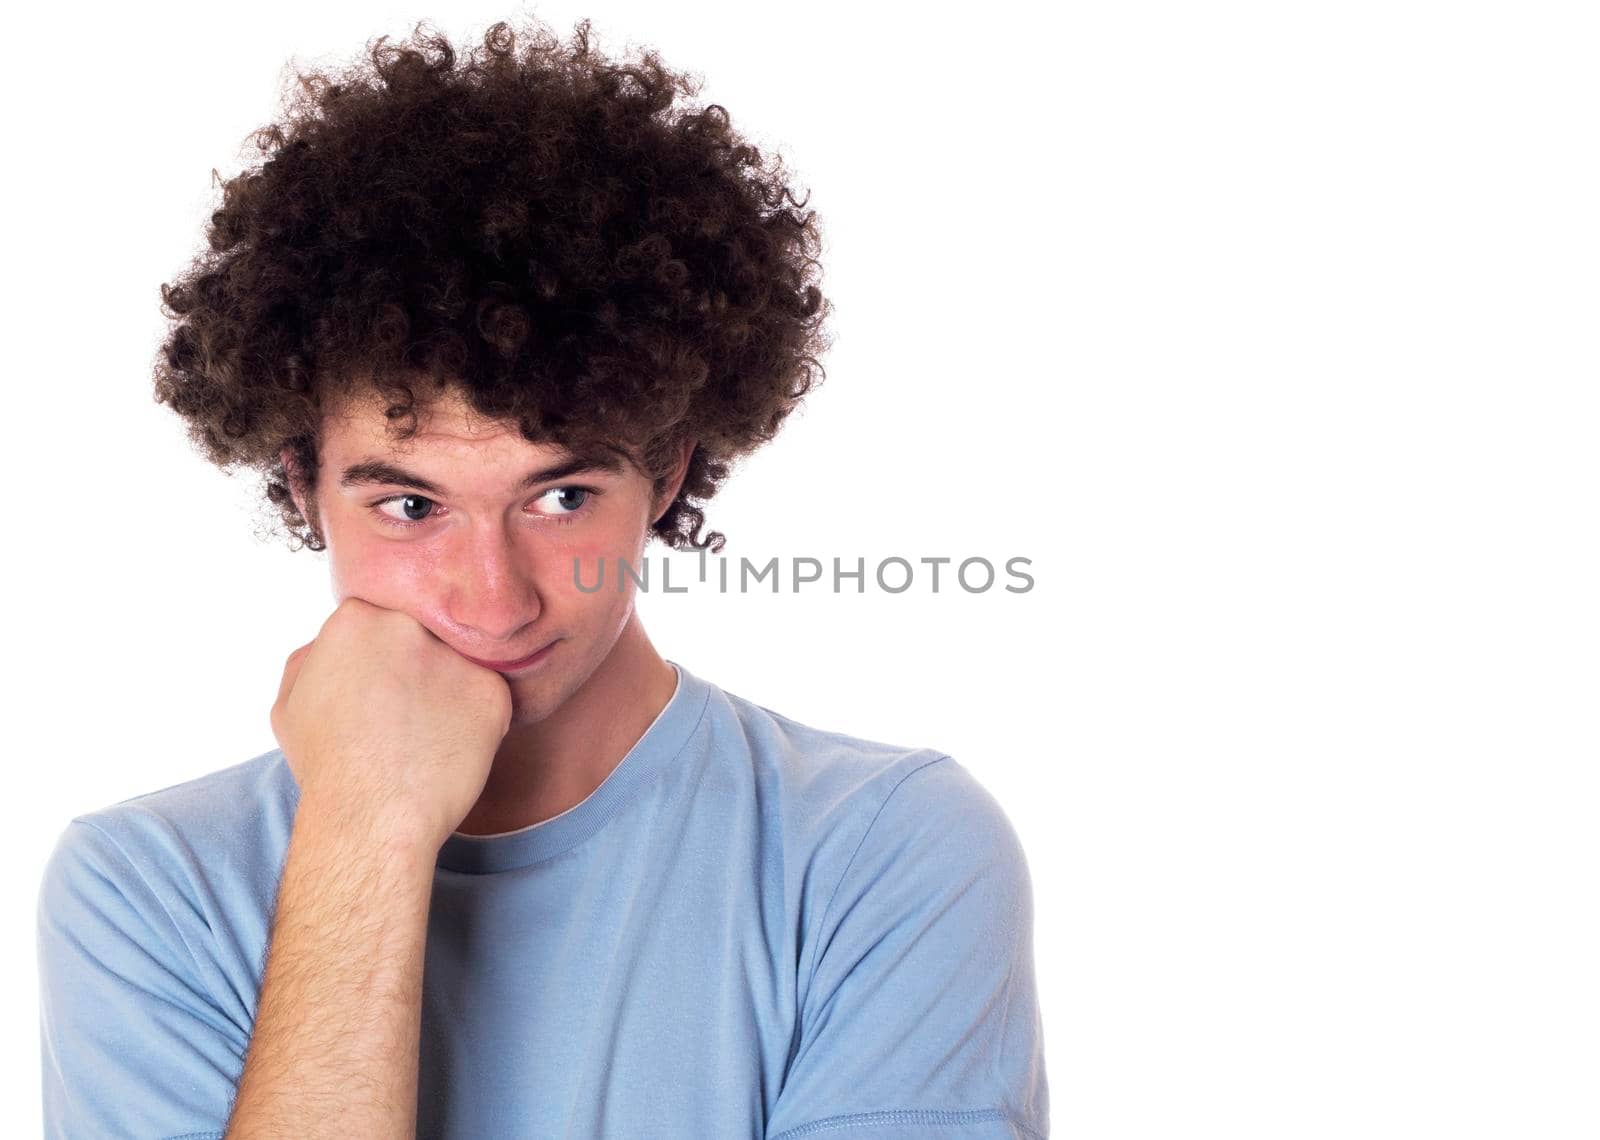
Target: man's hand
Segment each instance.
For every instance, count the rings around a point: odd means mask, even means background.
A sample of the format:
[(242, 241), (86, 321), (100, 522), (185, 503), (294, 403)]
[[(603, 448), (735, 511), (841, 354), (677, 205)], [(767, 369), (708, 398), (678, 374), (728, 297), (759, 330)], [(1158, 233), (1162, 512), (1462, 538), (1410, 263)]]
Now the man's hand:
[(410, 837), (436, 851), (471, 810), (485, 787), (495, 754), (510, 725), (513, 698), (504, 677), (461, 656), (407, 614), (349, 597), (327, 618), (316, 638), (289, 655), (271, 717), (272, 729), (301, 791), (301, 805), (311, 802), (350, 821)]

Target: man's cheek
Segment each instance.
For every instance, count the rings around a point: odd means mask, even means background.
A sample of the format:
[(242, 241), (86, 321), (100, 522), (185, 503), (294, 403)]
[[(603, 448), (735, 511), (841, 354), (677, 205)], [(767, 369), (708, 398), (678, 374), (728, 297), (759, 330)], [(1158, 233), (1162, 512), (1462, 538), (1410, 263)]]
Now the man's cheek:
[(415, 553), (397, 549), (365, 549), (349, 548), (349, 556), (334, 563), (332, 574), (336, 599), (357, 598), (373, 605), (406, 613), (429, 628), (437, 628), (433, 612), (440, 603), (440, 585), (447, 580), (441, 574), (438, 560), (419, 551)]
[(605, 589), (615, 592), (619, 574), (623, 572), (623, 562), (630, 564), (635, 574), (643, 574), (642, 558), (627, 549), (596, 539), (565, 543), (551, 554), (551, 569), (558, 575), (555, 584), (562, 594), (590, 600)]

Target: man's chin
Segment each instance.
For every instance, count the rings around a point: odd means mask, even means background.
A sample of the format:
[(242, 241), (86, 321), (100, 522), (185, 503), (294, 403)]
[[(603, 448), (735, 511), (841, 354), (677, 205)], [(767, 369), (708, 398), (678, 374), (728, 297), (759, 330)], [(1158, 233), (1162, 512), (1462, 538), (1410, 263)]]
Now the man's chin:
[(514, 680), (509, 681), (513, 704), (511, 720), (511, 728), (539, 723), (549, 717), (564, 702), (564, 691), (557, 685), (553, 685), (549, 678), (530, 679), (520, 683)]
[(533, 697), (525, 697), (513, 692), (513, 706), (510, 721), (510, 730), (520, 727), (538, 723), (546, 719), (551, 711), (547, 704)]

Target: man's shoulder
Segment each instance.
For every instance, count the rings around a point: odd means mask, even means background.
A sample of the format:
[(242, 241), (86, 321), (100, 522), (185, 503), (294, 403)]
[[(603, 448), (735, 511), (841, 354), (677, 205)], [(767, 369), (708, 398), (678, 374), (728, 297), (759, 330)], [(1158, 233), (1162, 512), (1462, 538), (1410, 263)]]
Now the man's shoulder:
[(236, 830), (231, 826), (246, 820), (260, 818), (275, 804), (292, 807), (298, 792), (280, 749), (274, 749), (243, 761), (167, 786), (139, 794), (80, 815), (78, 819), (108, 830), (121, 831), (157, 820), (188, 830)]
[(734, 731), (746, 740), (759, 798), (781, 822), (785, 874), (792, 880), (807, 934), (807, 964), (813, 962), (833, 925), (851, 913), (862, 929), (882, 931), (914, 914), (934, 915), (960, 897), (966, 912), (995, 920), (971, 932), (974, 939), (999, 924), (1031, 921), (1031, 877), (1017, 830), (997, 798), (972, 770), (943, 748), (899, 743), (818, 727), (745, 699), (729, 695), (724, 709)]
[(299, 793), (280, 750), (274, 749), (245, 761), (79, 814), (66, 824), (57, 842), (58, 859), (69, 849), (86, 844), (127, 865), (161, 894), (163, 885), (174, 888), (206, 880), (222, 888), (221, 876), (231, 880), (231, 888), (271, 892), (280, 871)]
[(282, 778), (294, 783), (276, 751), (74, 816), (63, 826), (44, 865), (36, 896), (36, 937), (52, 1052), (80, 1071), (86, 1089), (97, 1049), (159, 1064), (164, 1041), (212, 1075), (243, 1056), (264, 965), (271, 912), (286, 846), (279, 839), (284, 808)]
[(786, 819), (786, 833), (810, 846), (854, 848), (890, 801), (951, 816), (994, 817), (999, 807), (987, 789), (946, 750), (923, 744), (900, 743), (818, 726), (725, 691), (721, 691), (721, 729), (748, 763), (757, 787), (764, 785)]
[(947, 753), (935, 747), (890, 741), (819, 726), (721, 689), (725, 716), (738, 732), (740, 745), (747, 749), (759, 773), (780, 779), (793, 791), (828, 801), (869, 794), (875, 788), (887, 789), (916, 768), (948, 757)]

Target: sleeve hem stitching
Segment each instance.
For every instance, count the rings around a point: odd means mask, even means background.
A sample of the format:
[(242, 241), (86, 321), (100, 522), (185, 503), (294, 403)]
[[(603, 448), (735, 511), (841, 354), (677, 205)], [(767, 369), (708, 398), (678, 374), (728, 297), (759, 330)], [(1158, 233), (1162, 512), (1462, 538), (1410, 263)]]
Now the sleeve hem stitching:
[(1046, 1140), (1042, 1134), (1027, 1126), (1003, 1109), (991, 1108), (979, 1110), (960, 1111), (938, 1110), (893, 1110), (851, 1114), (832, 1117), (796, 1126), (768, 1138), (768, 1140), (788, 1140), (824, 1131), (886, 1124), (893, 1125), (911, 1124), (942, 1125), (1003, 1121), (1014, 1127), (1031, 1140)]

